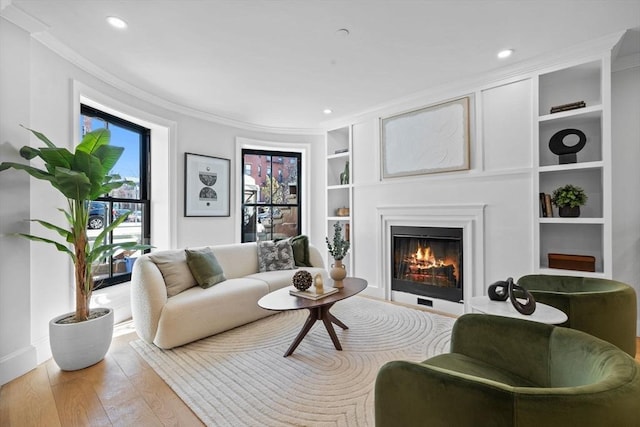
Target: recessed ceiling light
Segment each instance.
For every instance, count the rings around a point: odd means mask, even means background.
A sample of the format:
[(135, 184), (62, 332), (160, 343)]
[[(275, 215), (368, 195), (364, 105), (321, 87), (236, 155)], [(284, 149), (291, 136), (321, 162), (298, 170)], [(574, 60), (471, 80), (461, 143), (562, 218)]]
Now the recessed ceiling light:
[(350, 35), (350, 31), (348, 29), (344, 28), (336, 30), (335, 34), (337, 37), (344, 38), (348, 37)]
[(333, 111), (332, 110), (327, 108), (328, 109), (324, 109), (323, 112), (326, 115), (332, 114)]
[(118, 17), (112, 16), (110, 16), (106, 18), (107, 22), (112, 26), (119, 29), (123, 29), (127, 28), (127, 23), (122, 19)]
[(497, 55), (499, 57), (497, 58), (504, 59), (510, 57), (514, 52), (514, 50), (512, 49), (508, 49), (500, 51)]

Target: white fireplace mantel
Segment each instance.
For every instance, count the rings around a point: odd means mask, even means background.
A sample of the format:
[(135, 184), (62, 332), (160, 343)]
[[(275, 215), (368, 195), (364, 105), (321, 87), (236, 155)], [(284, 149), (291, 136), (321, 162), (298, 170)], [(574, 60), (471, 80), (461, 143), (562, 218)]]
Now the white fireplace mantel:
[(381, 206), (377, 208), (377, 212), (379, 228), (379, 237), (380, 259), (378, 264), (380, 268), (379, 276), (383, 285), (385, 299), (417, 305), (417, 297), (402, 293), (391, 291), (391, 226), (442, 227), (461, 228), (463, 232), (463, 267), (464, 275), (463, 288), (464, 300), (462, 304), (429, 297), (418, 297), (423, 300), (427, 299), (433, 303), (432, 309), (457, 315), (471, 311), (470, 301), (471, 297), (483, 294), (484, 284), (484, 211), (486, 204), (457, 204), (455, 205), (429, 205)]

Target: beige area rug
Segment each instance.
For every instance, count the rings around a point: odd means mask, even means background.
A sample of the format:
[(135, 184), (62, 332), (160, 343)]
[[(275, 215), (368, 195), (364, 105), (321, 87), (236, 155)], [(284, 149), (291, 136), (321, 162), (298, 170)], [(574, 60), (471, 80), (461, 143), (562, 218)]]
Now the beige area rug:
[(181, 347), (165, 351), (139, 340), (130, 343), (206, 425), (217, 426), (374, 426), (374, 385), (377, 372), (385, 362), (397, 359), (419, 361), (448, 351), (451, 329), (455, 319), (357, 296), (340, 302), (332, 307), (331, 312), (348, 326), (348, 330), (335, 328), (344, 351), (335, 349), (322, 323), (318, 321), (293, 354), (285, 359), (283, 355), (301, 328), (309, 311), (305, 310), (284, 312)]

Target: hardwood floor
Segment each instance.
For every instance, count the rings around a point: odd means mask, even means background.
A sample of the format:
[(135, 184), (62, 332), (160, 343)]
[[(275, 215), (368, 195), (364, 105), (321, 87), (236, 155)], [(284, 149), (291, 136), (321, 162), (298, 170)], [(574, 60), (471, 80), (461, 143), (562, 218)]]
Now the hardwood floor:
[(173, 426), (203, 426), (201, 422), (183, 402), (133, 349), (128, 342), (138, 339), (129, 322), (117, 326), (112, 344), (106, 358), (96, 365), (79, 371), (69, 372), (61, 371), (51, 359), (28, 373), (3, 386), (0, 390), (0, 426), (24, 427), (29, 426)]
[[(203, 426), (201, 422), (183, 402), (133, 349), (128, 342), (138, 339), (129, 322), (116, 326), (113, 342), (107, 355), (103, 361), (91, 367), (79, 371), (69, 372), (61, 371), (51, 359), (28, 373), (0, 387), (0, 426), (13, 427), (45, 426), (49, 427), (66, 426)], [(640, 361), (640, 338), (637, 338), (636, 360)]]

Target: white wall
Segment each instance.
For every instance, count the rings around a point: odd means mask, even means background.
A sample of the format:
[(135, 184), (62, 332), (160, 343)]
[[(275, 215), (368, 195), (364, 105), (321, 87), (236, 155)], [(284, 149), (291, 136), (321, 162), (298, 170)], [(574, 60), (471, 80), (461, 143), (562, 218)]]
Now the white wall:
[[(354, 225), (354, 275), (366, 278), (369, 282), (368, 294), (384, 298), (383, 280), (379, 275), (382, 249), (377, 246), (379, 229), (376, 214), (377, 207), (399, 205), (486, 204), (484, 229), (485, 243), (483, 287), (509, 276), (516, 278), (533, 272), (538, 255), (533, 253), (534, 241), (533, 212), (537, 211), (537, 198), (532, 193), (536, 177), (532, 170), (533, 150), (538, 144), (532, 140), (533, 83), (525, 73), (521, 78), (482, 87), (472, 87), (440, 92), (437, 96), (423, 98), (355, 118), (353, 122), (353, 160), (354, 204), (352, 212)], [(466, 171), (407, 178), (380, 180), (379, 118), (466, 95), (475, 95), (476, 119), (474, 136), (471, 146), (471, 169)], [(636, 289), (640, 305), (640, 193), (636, 191), (640, 180), (640, 121), (640, 55), (633, 58), (619, 58), (625, 69), (612, 73), (613, 209), (613, 279), (628, 283)], [(637, 328), (640, 332), (640, 310)]]
[[(312, 143), (312, 148), (307, 164), (303, 164), (303, 168), (310, 168), (312, 176), (322, 175), (322, 150), (324, 138), (320, 136), (290, 135), (275, 135), (240, 129), (213, 123), (209, 123), (203, 133), (201, 120), (185, 117), (180, 122), (180, 156), (185, 152), (189, 152), (233, 159), (236, 157), (235, 148), (236, 137), (240, 137), (258, 141), (288, 143)], [(236, 204), (239, 203), (238, 192), (232, 192), (231, 199), (231, 218), (214, 218), (182, 217), (178, 224), (178, 238), (177, 247), (194, 246), (230, 242), (236, 240), (239, 235), (237, 228), (238, 224), (234, 215)], [(316, 212), (312, 207), (310, 224), (306, 224), (311, 241), (315, 244), (322, 244), (324, 231), (318, 224), (322, 224), (323, 219), (322, 212)], [(240, 159), (231, 162), (231, 188), (237, 188), (241, 184), (238, 180), (238, 169), (240, 165)], [(313, 200), (315, 194), (322, 198), (322, 188), (313, 183), (309, 191)], [(181, 157), (178, 166), (177, 175), (181, 181), (184, 174), (184, 162)], [(178, 201), (182, 203), (184, 191), (182, 183), (178, 188)], [(181, 203), (179, 210), (181, 216), (183, 211)], [(216, 223), (216, 227), (210, 227), (212, 223)]]
[[(377, 207), (421, 205), (426, 206), (485, 204), (484, 280), (480, 289), (484, 289), (484, 285), (511, 276), (516, 278), (532, 271), (534, 259), (532, 251), (532, 213), (533, 205), (531, 168), (532, 164), (532, 83), (527, 78), (466, 92), (451, 93), (449, 99), (469, 94), (473, 96), (476, 121), (472, 123), (471, 168), (467, 171), (417, 176), (418, 177), (379, 180), (378, 116), (373, 116), (355, 124), (353, 133), (354, 231), (354, 257), (355, 275), (366, 278), (369, 282), (368, 294), (383, 298), (383, 279), (378, 275), (382, 249), (376, 246), (378, 228), (376, 212)], [(424, 98), (422, 106), (443, 100)], [(410, 109), (410, 105), (403, 105), (391, 113)], [(465, 274), (465, 281), (472, 276)]]
[[(29, 244), (26, 240), (11, 235), (17, 232), (29, 232), (29, 224), (22, 219), (29, 218), (29, 202), (30, 180), (26, 174), (3, 172), (0, 179), (0, 385), (30, 369), (35, 365), (36, 357), (35, 348), (31, 346), (30, 335), (31, 314), (30, 297), (30, 267)], [(0, 78), (0, 161), (21, 161), (17, 151), (20, 147), (29, 143), (28, 134), (15, 123), (29, 123), (29, 35), (8, 22), (0, 18), (0, 38), (2, 45), (0, 52), (0, 74), (11, 75), (11, 79)]]
[[(322, 153), (324, 138), (320, 135), (291, 134), (242, 129), (191, 116), (141, 100), (94, 77), (31, 38), (29, 34), (0, 17), (0, 88), (3, 94), (0, 98), (0, 161), (20, 161), (17, 151), (23, 144), (38, 144), (19, 124), (41, 131), (58, 144), (73, 148), (77, 124), (76, 86), (80, 85), (126, 106), (129, 114), (136, 111), (144, 112), (145, 119), (156, 117), (164, 124), (173, 123), (169, 152), (173, 157), (163, 171), (174, 190), (168, 211), (172, 216), (164, 227), (175, 227), (173, 247), (181, 247), (235, 242), (235, 218), (187, 218), (183, 217), (184, 171), (184, 152), (190, 152), (231, 159), (231, 206), (238, 202), (235, 175), (239, 160), (235, 158), (234, 143), (237, 136), (258, 140), (311, 144), (311, 159), (305, 167), (311, 168), (311, 176), (322, 175), (322, 169), (315, 171)], [(0, 385), (15, 378), (49, 357), (48, 322), (54, 316), (73, 309), (72, 266), (67, 257), (47, 245), (28, 242), (6, 234), (30, 229), (24, 218), (41, 218), (56, 223), (64, 221), (55, 209), (65, 204), (44, 182), (28, 179), (26, 175), (15, 171), (5, 171), (0, 176), (0, 207), (1, 211), (0, 238)], [(312, 243), (323, 244), (323, 227), (314, 225), (323, 223), (322, 211), (311, 209), (309, 233)], [(312, 197), (319, 192), (321, 183), (312, 182)], [(35, 224), (32, 230), (33, 234), (47, 234)]]
[[(640, 55), (635, 56), (634, 66), (612, 73), (612, 158), (615, 166), (612, 171), (613, 191), (613, 277), (617, 280), (630, 284), (635, 287), (638, 300), (638, 307), (640, 307), (640, 193), (639, 189), (640, 183)], [(636, 331), (640, 332), (640, 313)]]

